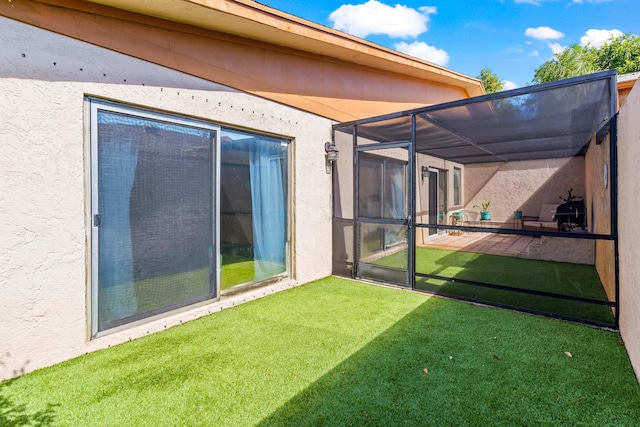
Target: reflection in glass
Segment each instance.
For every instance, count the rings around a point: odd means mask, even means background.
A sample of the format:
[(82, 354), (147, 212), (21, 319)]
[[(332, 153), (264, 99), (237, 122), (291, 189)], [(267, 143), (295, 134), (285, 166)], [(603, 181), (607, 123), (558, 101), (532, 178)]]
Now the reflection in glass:
[(215, 131), (99, 109), (97, 113), (97, 176), (99, 225), (98, 238), (97, 329), (101, 330), (214, 297), (216, 291), (215, 274), (213, 178)]
[(408, 245), (407, 237), (408, 229), (404, 224), (399, 225), (360, 223), (360, 240), (359, 244), (360, 258), (358, 265), (358, 275), (388, 282), (404, 285), (408, 285), (407, 281)]
[(374, 155), (364, 152), (360, 157), (358, 174), (359, 172), (359, 216), (366, 218), (393, 219), (405, 219), (407, 210), (406, 201), (406, 161)]
[(258, 282), (285, 273), (287, 269), (287, 202), (288, 141), (239, 131), (223, 130), (221, 134), (221, 251), (223, 267), (221, 281), (221, 289), (227, 289), (239, 285)]

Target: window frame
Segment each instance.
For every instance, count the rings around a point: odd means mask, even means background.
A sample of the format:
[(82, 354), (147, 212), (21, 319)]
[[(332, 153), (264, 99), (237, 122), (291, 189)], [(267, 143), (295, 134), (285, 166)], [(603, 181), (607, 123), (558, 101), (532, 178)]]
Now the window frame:
[[(463, 202), (462, 199), (462, 168), (454, 167), (453, 170), (453, 206), (457, 207), (461, 206)], [(456, 183), (458, 184), (456, 187)]]
[[(197, 306), (214, 302), (220, 299), (220, 274), (221, 270), (219, 241), (220, 231), (220, 141), (221, 127), (211, 122), (174, 113), (163, 112), (143, 107), (135, 106), (122, 102), (116, 102), (88, 96), (84, 98), (86, 106), (85, 113), (87, 126), (86, 131), (88, 158), (87, 188), (89, 193), (86, 199), (87, 209), (86, 227), (88, 235), (88, 241), (87, 308), (88, 330), (90, 339), (94, 339), (158, 319), (166, 317), (174, 313), (185, 311)], [(98, 114), (99, 110), (112, 112), (152, 120), (156, 120), (173, 124), (199, 128), (215, 132), (215, 139), (212, 149), (213, 162), (212, 167), (212, 201), (214, 205), (212, 211), (213, 219), (215, 223), (212, 231), (213, 237), (215, 277), (215, 297), (200, 302), (161, 312), (144, 317), (103, 330), (98, 330), (98, 302), (99, 287), (98, 280), (98, 265), (99, 249), (98, 228), (94, 222), (94, 215), (98, 210)]]
[[(257, 287), (264, 286), (280, 281), (293, 278), (294, 276), (294, 268), (293, 257), (291, 249), (294, 232), (294, 170), (294, 138), (277, 134), (234, 126), (224, 124), (220, 126), (220, 139), (227, 133), (240, 134), (248, 136), (261, 137), (279, 140), (281, 145), (287, 146), (286, 172), (286, 197), (284, 209), (286, 213), (285, 222), (285, 245), (284, 249), (285, 267), (284, 271), (269, 277), (259, 280), (236, 284), (225, 289), (220, 288), (220, 294), (222, 297), (234, 295)], [(223, 141), (221, 139), (220, 146), (220, 172), (224, 163), (224, 150), (222, 150)], [(222, 182), (220, 182), (219, 191), (222, 195)], [(221, 235), (218, 235), (219, 243)]]

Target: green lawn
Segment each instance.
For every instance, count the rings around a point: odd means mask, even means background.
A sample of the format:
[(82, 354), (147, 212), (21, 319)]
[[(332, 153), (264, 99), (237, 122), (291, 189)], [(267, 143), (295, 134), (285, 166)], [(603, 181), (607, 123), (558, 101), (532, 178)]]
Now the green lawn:
[[(445, 277), (486, 283), (604, 301), (608, 300), (594, 265), (587, 265), (526, 259), (516, 257), (492, 255), (442, 249), (418, 247), (416, 251), (416, 272), (437, 275)], [(436, 293), (470, 298), (491, 303), (505, 304), (517, 307), (560, 314), (590, 321), (613, 324), (615, 320), (610, 307), (547, 297), (505, 291), (459, 283), (417, 277), (416, 288)], [(396, 266), (401, 255), (393, 254), (375, 261), (377, 265)], [(406, 265), (406, 251), (403, 263)]]
[(541, 425), (640, 426), (640, 391), (619, 334), (591, 327), (335, 278), (327, 278), (231, 308), (158, 333), (84, 356), (0, 384), (0, 425), (125, 426), (205, 426), (406, 425), (417, 426), (438, 425)]

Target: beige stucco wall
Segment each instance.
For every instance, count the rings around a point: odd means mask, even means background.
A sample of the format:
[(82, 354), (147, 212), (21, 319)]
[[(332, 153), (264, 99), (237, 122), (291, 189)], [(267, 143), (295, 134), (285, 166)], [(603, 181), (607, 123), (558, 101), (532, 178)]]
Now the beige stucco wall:
[[(606, 136), (600, 145), (595, 143), (595, 136), (592, 140), (585, 156), (585, 175), (587, 194), (585, 201), (586, 207), (586, 219), (589, 231), (599, 234), (611, 234), (611, 206), (610, 165), (610, 136)], [(595, 245), (596, 252), (595, 263), (596, 267), (608, 297), (611, 301), (615, 301), (615, 262), (614, 241), (596, 240)]]
[[(0, 17), (0, 38), (4, 41), (0, 59), (0, 260), (0, 379), (11, 377), (91, 351), (142, 336), (249, 299), (331, 274), (331, 178), (325, 172), (323, 143), (331, 138), (329, 120), (122, 55)], [(293, 173), (291, 186), (293, 194), (292, 265), (293, 279), (159, 319), (91, 340), (87, 315), (89, 264), (87, 199), (90, 195), (88, 151), (85, 136), (85, 94), (106, 98), (292, 138)]]
[[(600, 145), (595, 143), (595, 138), (591, 141), (585, 157), (585, 172), (586, 192), (585, 205), (587, 206), (586, 219), (591, 232), (599, 234), (607, 234), (611, 233), (611, 221), (610, 217), (611, 207), (611, 195), (609, 183), (610, 171), (610, 136), (606, 136)], [(606, 179), (604, 174), (606, 168)]]
[(618, 147), (619, 229), (620, 330), (637, 377), (640, 381), (640, 264), (638, 260), (640, 236), (640, 223), (636, 218), (636, 212), (640, 211), (640, 179), (640, 122), (638, 118), (640, 114), (640, 86), (636, 85), (627, 98), (619, 113), (618, 124)]
[[(447, 197), (445, 211), (445, 216), (447, 225), (451, 225), (449, 217), (454, 210), (461, 209), (464, 205), (464, 191), (465, 169), (463, 165), (457, 163), (418, 153), (416, 156), (416, 207), (415, 222), (418, 224), (429, 224), (429, 180), (428, 176), (422, 177), (422, 168), (425, 167), (447, 172), (447, 187), (446, 191)], [(459, 206), (454, 206), (454, 168), (459, 168), (461, 171), (461, 200), (462, 204)], [(425, 243), (429, 237), (428, 228), (416, 228), (416, 244), (420, 245)]]
[(571, 158), (533, 160), (499, 163), (471, 164), (465, 166), (464, 173), (464, 190), (465, 210), (470, 215), (470, 219), (479, 219), (479, 208), (475, 207), (483, 202), (490, 201), (491, 220), (498, 222), (510, 221), (515, 209), (522, 210), (525, 216), (538, 216), (542, 205), (546, 203), (562, 204), (559, 196), (566, 197), (569, 189), (573, 187), (573, 195), (585, 197), (584, 166), (584, 158), (580, 157)]
[[(167, 16), (167, 20), (104, 6), (81, 0), (32, 1), (22, 0), (11, 3), (3, 0), (0, 4), (0, 16), (5, 16), (154, 63), (185, 72), (335, 120), (346, 121), (466, 98), (471, 93), (478, 95), (484, 93), (478, 80), (387, 50), (374, 45), (334, 31), (316, 31), (321, 27), (295, 18), (282, 20), (276, 15), (251, 7), (247, 19), (237, 19), (236, 13), (245, 14), (231, 3), (210, 5), (213, 9), (198, 7), (188, 2), (190, 7), (182, 6), (182, 0), (160, 2), (152, 7), (154, 16)], [(202, 12), (196, 20), (202, 27), (176, 22), (197, 11)], [(139, 10), (149, 9), (150, 2), (143, 8), (132, 6), (134, 2), (128, 1), (128, 7)], [(275, 36), (271, 25), (282, 26)], [(268, 21), (267, 25), (258, 24), (260, 20)], [(296, 34), (302, 27), (304, 34)]]

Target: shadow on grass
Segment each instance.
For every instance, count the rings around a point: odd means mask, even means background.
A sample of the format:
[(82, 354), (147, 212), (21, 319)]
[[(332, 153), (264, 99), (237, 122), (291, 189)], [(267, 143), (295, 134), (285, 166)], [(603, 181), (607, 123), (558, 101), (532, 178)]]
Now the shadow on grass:
[[(514, 289), (521, 289), (545, 292), (571, 297), (586, 298), (598, 301), (609, 302), (602, 283), (594, 266), (581, 264), (525, 259), (513, 257), (434, 249), (419, 248), (416, 266), (417, 271), (425, 273), (504, 286)], [(615, 321), (611, 308), (593, 303), (564, 299), (557, 297), (535, 295), (460, 283), (455, 283), (433, 279), (419, 278), (416, 282), (416, 288), (438, 294), (456, 297), (468, 298), (492, 304), (499, 304), (555, 314), (614, 326)]]
[(54, 425), (55, 415), (55, 408), (60, 405), (54, 404), (48, 404), (44, 410), (33, 412), (29, 412), (26, 404), (17, 404), (3, 394), (3, 389), (13, 382), (13, 380), (9, 380), (0, 384), (0, 426), (6, 427), (29, 426), (36, 426), (41, 427)]
[[(615, 320), (611, 308), (598, 302), (609, 303), (608, 299), (595, 267), (590, 265), (527, 259), (522, 258), (443, 249), (418, 247), (416, 251), (416, 272), (450, 278), (456, 281), (449, 281), (420, 277), (416, 278), (416, 289), (456, 298), (469, 299), (490, 304), (506, 306), (586, 321), (605, 326), (615, 327)], [(394, 254), (380, 259), (375, 263), (384, 266), (394, 266)], [(514, 291), (519, 289), (535, 291), (570, 297), (537, 295)], [(499, 289), (466, 283), (462, 281), (480, 282), (509, 288)], [(570, 300), (571, 297), (589, 299), (595, 302)]]
[(343, 362), (336, 366), (261, 422), (259, 426), (290, 425), (543, 425), (640, 425), (640, 394), (617, 334), (573, 324), (484, 307), (468, 305), (437, 298), (431, 298)]

